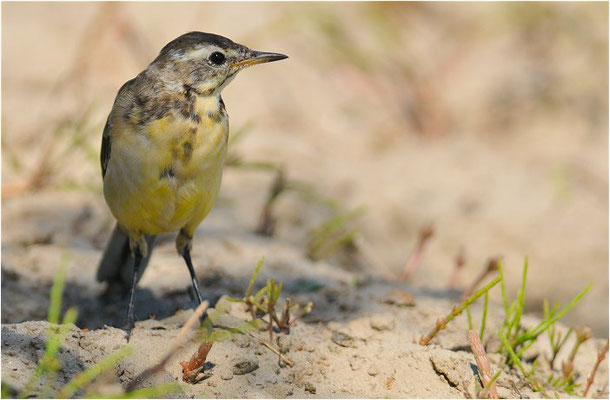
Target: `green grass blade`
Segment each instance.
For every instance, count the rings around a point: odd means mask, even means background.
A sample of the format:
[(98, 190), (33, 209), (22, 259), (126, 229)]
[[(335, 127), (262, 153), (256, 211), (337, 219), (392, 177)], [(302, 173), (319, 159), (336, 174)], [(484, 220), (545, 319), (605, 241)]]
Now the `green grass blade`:
[(526, 341), (535, 339), (547, 329), (555, 323), (564, 317), (571, 309), (577, 305), (580, 301), (591, 289), (593, 285), (588, 285), (587, 287), (570, 301), (566, 307), (565, 307), (550, 319), (544, 321), (537, 326), (529, 330), (520, 336), (515, 341), (516, 345), (521, 345)]
[(488, 391), (489, 389), (493, 384), (499, 377), (501, 375), (502, 371), (500, 368), (493, 376), (489, 383), (485, 386), (484, 390), (486, 390)]
[(473, 323), (471, 314), (469, 309), (468, 306), (465, 310), (467, 316), (468, 324), (468, 329), (471, 330), (473, 329)]
[(239, 299), (227, 296), (225, 296), (225, 299), (230, 302), (239, 303), (245, 303), (245, 300), (243, 299)]
[(522, 348), (521, 348), (517, 354), (518, 357), (520, 357), (537, 341), (532, 341), (526, 345)]
[(255, 294), (255, 295), (253, 298), (254, 302), (257, 302), (260, 298), (261, 297), (268, 291), (268, 289), (267, 285), (263, 287)]
[(468, 307), (481, 296), (486, 293), (498, 283), (499, 283), (501, 278), (497, 277), (486, 285), (477, 291), (467, 299), (459, 306), (457, 307), (455, 311), (451, 313), (450, 317), (446, 320), (449, 322), (456, 316), (460, 314), (464, 309)]
[[(56, 357), (64, 337), (69, 329), (70, 325), (62, 325), (58, 326), (59, 318), (61, 311), (62, 298), (65, 279), (66, 270), (69, 259), (68, 253), (64, 253), (60, 260), (60, 264), (51, 289), (48, 313), (48, 318), (49, 324), (47, 334), (47, 340), (44, 354), (31, 377), (19, 394), (20, 398), (24, 398), (32, 395), (32, 391), (38, 384), (41, 378), (47, 376), (46, 383), (41, 394), (45, 394), (50, 388), (50, 383), (55, 377), (57, 371), (60, 367), (59, 361)], [(71, 308), (65, 315), (64, 321), (70, 321), (73, 323), (76, 319), (76, 311)]]
[(505, 310), (505, 314), (508, 319), (509, 313), (509, 306), (506, 293), (505, 283), (503, 269), (503, 263), (502, 259), (498, 259), (498, 267), (500, 279), (501, 279), (500, 283), (502, 296), (503, 304)]
[(542, 387), (525, 369), (519, 358), (515, 353), (506, 336), (503, 332), (501, 335), (501, 339), (504, 346), (506, 348), (510, 358), (512, 360), (513, 364), (517, 365), (517, 366), (522, 373), (529, 382), (533, 389), (542, 393), (546, 399), (548, 395)]
[(119, 398), (129, 399), (134, 398), (134, 399), (147, 398), (162, 398), (167, 397), (168, 394), (176, 393), (181, 391), (180, 385), (174, 382), (169, 382), (152, 387), (139, 389), (131, 392), (126, 393)]
[(170, 383), (161, 384), (156, 386), (135, 390), (130, 392), (117, 394), (115, 395), (99, 394), (95, 393), (86, 395), (86, 398), (91, 398), (95, 399), (100, 398), (123, 399), (139, 398), (143, 399), (148, 398), (163, 398), (170, 394), (176, 393), (181, 391), (180, 385), (174, 382), (168, 382)]
[(258, 262), (254, 272), (249, 283), (246, 293), (246, 298), (247, 298), (251, 295), (251, 291), (256, 279), (259, 272), (264, 262), (264, 256), (261, 256), (261, 257)]
[(481, 296), (487, 292), (497, 284), (500, 282), (501, 278), (498, 276), (493, 280), (466, 299), (459, 305), (453, 308), (451, 312), (448, 316), (441, 320), (439, 320), (443, 323), (437, 323), (433, 329), (425, 336), (420, 338), (419, 343), (423, 345), (428, 345), (438, 332), (446, 327), (448, 323), (452, 321), (455, 317), (459, 315)]
[(571, 326), (568, 330), (568, 331), (565, 336), (561, 339), (558, 345), (558, 349), (560, 349), (566, 342), (568, 338), (571, 334), (573, 332), (573, 328)]
[(485, 333), (486, 322), (488, 309), (489, 293), (490, 292), (486, 292), (484, 298), (484, 307), (482, 317), (480, 333), (480, 340), (483, 341), (484, 331)]
[(66, 271), (69, 260), (69, 256), (67, 253), (63, 253), (61, 257), (60, 264), (51, 289), (47, 321), (54, 324), (59, 324), (59, 317), (61, 310), (62, 300)]
[(524, 301), (528, 268), (528, 259), (526, 256), (525, 258), (522, 277), (522, 282), (517, 299), (515, 313), (513, 318), (509, 325), (507, 332), (507, 337), (511, 339), (513, 333), (516, 335), (519, 331), (520, 320), (524, 310)]

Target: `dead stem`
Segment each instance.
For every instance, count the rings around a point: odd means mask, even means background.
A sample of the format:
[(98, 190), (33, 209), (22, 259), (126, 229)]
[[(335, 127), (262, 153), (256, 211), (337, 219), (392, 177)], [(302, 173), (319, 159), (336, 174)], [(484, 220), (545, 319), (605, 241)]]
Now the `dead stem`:
[[(475, 357), (475, 360), (480, 373), (483, 388), (487, 388), (493, 376), (490, 363), (483, 345), (482, 344), (477, 333), (473, 330), (469, 330), (468, 335), (468, 339), (473, 353)], [(489, 386), (489, 399), (499, 399), (495, 382)]]
[(195, 310), (187, 322), (182, 328), (176, 338), (174, 339), (164, 357), (155, 365), (145, 370), (141, 373), (126, 387), (126, 392), (134, 391), (138, 383), (151, 376), (161, 371), (165, 365), (175, 354), (181, 347), (187, 333), (196, 323), (208, 307), (209, 303), (204, 300)]
[(277, 222), (272, 212), (272, 207), (282, 192), (284, 192), (287, 186), (284, 172), (282, 168), (278, 168), (276, 176), (269, 191), (268, 197), (261, 213), (258, 226), (256, 230), (256, 233), (266, 236), (273, 236)]
[(605, 346), (598, 352), (597, 356), (597, 360), (592, 370), (587, 379), (587, 385), (583, 396), (586, 397), (590, 388), (592, 385), (599, 366), (606, 357), (608, 353), (609, 349), (609, 342), (607, 339)]
[(468, 289), (462, 294), (462, 299), (466, 298), (472, 294), (480, 284), (480, 283), (484, 281), (488, 275), (498, 270), (498, 264), (500, 257), (489, 258), (484, 270), (481, 273)]
[(50, 174), (50, 161), (52, 153), (56, 143), (56, 136), (52, 134), (39, 160), (37, 165), (30, 175), (24, 180), (18, 182), (5, 184), (2, 185), (2, 198), (7, 198), (19, 195), (29, 191), (39, 189), (44, 186)]
[(409, 281), (417, 268), (421, 260), (423, 253), (426, 244), (429, 240), (434, 234), (434, 228), (432, 224), (430, 224), (422, 227), (419, 232), (416, 247), (414, 252), (412, 253), (404, 267), (401, 277), (401, 281)]
[(564, 379), (568, 379), (574, 369), (574, 361), (579, 348), (586, 341), (592, 337), (592, 333), (590, 328), (586, 327), (582, 328), (574, 327), (573, 329), (576, 335), (576, 341), (573, 347), (567, 360), (562, 363), (562, 371)]
[(313, 302), (308, 302), (301, 312), (294, 317), (294, 319), (289, 322), (288, 327), (292, 327), (297, 321), (305, 315), (311, 312), (311, 310), (313, 306)]
[(455, 265), (453, 273), (449, 282), (449, 288), (457, 288), (458, 286), (459, 277), (462, 271), (465, 264), (465, 251), (463, 247), (459, 251), (456, 258)]
[(252, 334), (251, 333), (247, 333), (250, 337), (254, 339), (260, 344), (268, 349), (278, 356), (281, 360), (289, 366), (294, 366), (294, 362), (289, 359), (281, 354), (278, 350), (274, 349), (271, 345), (266, 342), (265, 341), (258, 338)]
[(204, 365), (208, 354), (212, 347), (213, 343), (209, 342), (203, 342), (191, 357), (189, 362), (181, 362), (183, 370), (183, 381), (190, 383), (196, 383), (198, 374), (204, 369)]

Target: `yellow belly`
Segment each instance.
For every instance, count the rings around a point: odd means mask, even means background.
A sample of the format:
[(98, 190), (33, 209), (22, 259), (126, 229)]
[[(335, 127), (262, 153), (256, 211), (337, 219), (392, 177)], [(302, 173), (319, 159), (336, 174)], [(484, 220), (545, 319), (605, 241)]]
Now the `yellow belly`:
[(147, 127), (145, 134), (118, 134), (113, 137), (111, 153), (104, 180), (104, 195), (110, 208), (120, 225), (130, 232), (137, 233), (156, 234), (175, 231), (184, 228), (192, 232), (212, 209), (216, 201), (220, 186), (227, 141), (228, 127), (226, 120), (221, 122), (204, 119), (197, 124), (173, 115), (169, 115), (164, 118), (154, 122)]

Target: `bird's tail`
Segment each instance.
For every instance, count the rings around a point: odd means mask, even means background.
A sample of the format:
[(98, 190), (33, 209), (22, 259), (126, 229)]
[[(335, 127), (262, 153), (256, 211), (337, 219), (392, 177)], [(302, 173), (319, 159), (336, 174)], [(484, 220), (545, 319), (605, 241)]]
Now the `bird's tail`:
[[(109, 285), (109, 289), (118, 289), (122, 292), (128, 292), (131, 287), (134, 263), (129, 246), (129, 236), (116, 224), (111, 237), (105, 250), (99, 265), (97, 273), (97, 280), (101, 282), (107, 281)], [(155, 243), (155, 235), (151, 236), (145, 235), (148, 247), (148, 252), (147, 257), (143, 258), (140, 266), (137, 280), (139, 281), (147, 266)]]

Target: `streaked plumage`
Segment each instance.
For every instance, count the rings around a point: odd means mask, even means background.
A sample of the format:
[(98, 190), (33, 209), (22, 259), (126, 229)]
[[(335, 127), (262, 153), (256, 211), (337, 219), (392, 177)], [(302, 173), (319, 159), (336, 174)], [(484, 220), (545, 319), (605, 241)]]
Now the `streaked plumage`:
[(229, 131), (228, 117), (220, 92), (246, 66), (287, 58), (281, 54), (257, 52), (221, 36), (199, 32), (190, 32), (168, 43), (148, 68), (122, 86), (117, 96), (103, 132), (101, 160), (105, 199), (120, 228), (115, 231), (98, 269), (98, 280), (105, 280), (123, 287), (131, 287), (132, 295), (128, 316), (129, 329), (132, 324), (133, 290), (141, 273), (134, 274), (129, 266), (127, 244), (133, 254), (135, 270), (144, 271), (156, 234), (179, 231), (175, 246), (187, 263), (200, 302), (201, 297), (190, 259), (191, 241), (196, 228), (212, 209), (218, 196)]

